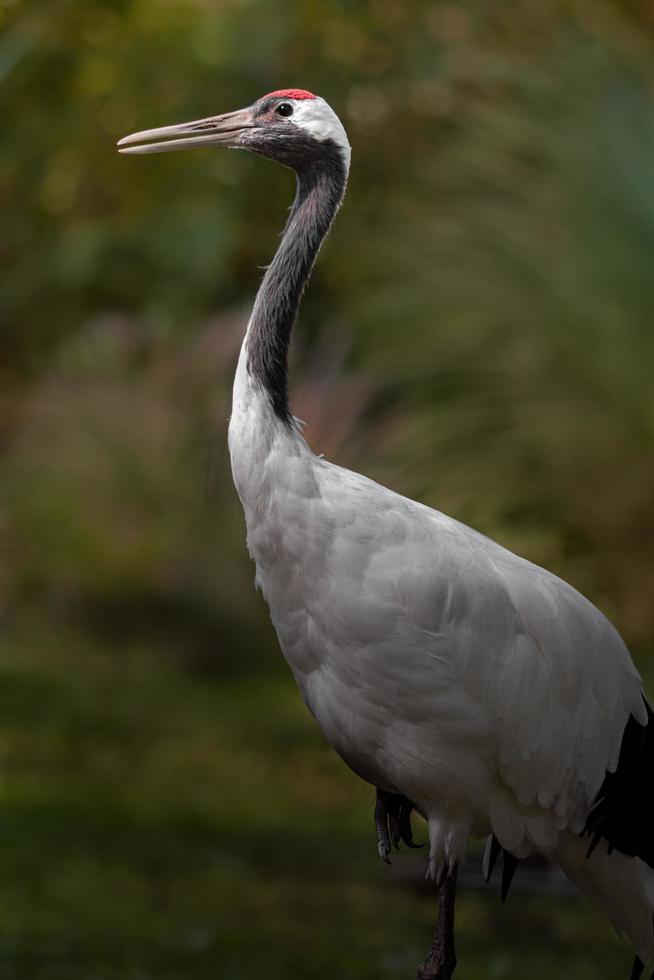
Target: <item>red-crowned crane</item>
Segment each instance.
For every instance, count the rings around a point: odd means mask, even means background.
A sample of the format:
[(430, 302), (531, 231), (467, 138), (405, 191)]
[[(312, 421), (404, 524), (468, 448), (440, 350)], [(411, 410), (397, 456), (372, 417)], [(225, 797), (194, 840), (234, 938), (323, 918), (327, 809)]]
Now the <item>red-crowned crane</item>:
[(430, 873), (439, 890), (438, 918), (431, 951), (417, 972), (422, 980), (450, 979), (456, 964), (453, 930), (456, 874), (470, 836), (487, 837), (484, 865), (487, 879), (499, 854), (503, 854), (502, 897), (520, 859), (535, 851), (557, 861), (570, 879), (604, 909), (618, 931), (630, 939), (636, 955), (631, 977), (636, 980), (654, 955), (654, 798), (654, 725), (638, 674), (617, 631), (590, 602), (559, 578), (521, 558), (459, 522), (313, 454), (288, 408), (287, 356), (292, 327), (315, 260), (344, 196), (351, 150), (341, 122), (325, 100), (301, 89), (271, 92), (245, 109), (180, 125), (139, 132), (120, 140), (121, 153), (153, 153), (198, 146), (242, 148), (291, 168), (297, 176), (297, 192), (279, 247), (263, 278), (243, 342), (235, 379), (229, 441), (234, 481), (245, 512), (248, 547), (284, 653), (306, 704), (333, 747), (353, 771), (377, 789), (375, 823), (379, 853), (386, 860), (393, 844), (412, 843), (410, 815), (414, 808), (428, 821)]

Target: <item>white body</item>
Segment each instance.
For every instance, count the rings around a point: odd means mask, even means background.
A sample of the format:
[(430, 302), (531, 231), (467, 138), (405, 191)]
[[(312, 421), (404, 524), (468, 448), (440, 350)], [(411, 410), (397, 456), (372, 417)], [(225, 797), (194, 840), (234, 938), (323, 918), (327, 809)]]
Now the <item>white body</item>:
[(468, 836), (494, 833), (502, 846), (520, 858), (533, 849), (555, 858), (580, 888), (592, 894), (646, 962), (654, 952), (649, 870), (638, 860), (607, 854), (604, 843), (586, 860), (588, 841), (577, 837), (606, 773), (616, 767), (622, 734), (629, 715), (646, 723), (640, 680), (619, 634), (599, 611), (568, 584), (454, 520), (314, 455), (300, 434), (277, 421), (267, 397), (249, 377), (246, 367), (247, 336), (237, 370), (229, 438), (234, 480), (244, 508), (250, 550), (282, 649), (305, 701), (332, 746), (358, 775), (379, 788), (407, 795), (429, 822), (431, 873), (436, 877), (464, 856)]

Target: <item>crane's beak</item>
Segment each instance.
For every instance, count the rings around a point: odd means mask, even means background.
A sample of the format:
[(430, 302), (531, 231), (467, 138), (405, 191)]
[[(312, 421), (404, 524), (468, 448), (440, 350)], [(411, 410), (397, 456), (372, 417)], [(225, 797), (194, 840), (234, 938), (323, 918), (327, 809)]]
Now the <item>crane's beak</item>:
[(173, 150), (198, 146), (217, 145), (236, 147), (240, 145), (240, 138), (245, 131), (255, 128), (252, 109), (250, 107), (221, 115), (177, 125), (142, 131), (124, 137), (118, 143), (119, 152), (137, 154), (168, 152)]

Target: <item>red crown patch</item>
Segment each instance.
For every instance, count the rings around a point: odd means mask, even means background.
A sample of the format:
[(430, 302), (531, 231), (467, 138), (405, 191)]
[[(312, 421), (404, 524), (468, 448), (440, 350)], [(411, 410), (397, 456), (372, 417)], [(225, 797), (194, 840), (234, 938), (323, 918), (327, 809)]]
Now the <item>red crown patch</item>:
[(316, 99), (316, 96), (312, 93), (306, 90), (298, 89), (284, 89), (271, 92), (264, 96), (263, 98), (279, 97), (285, 97), (298, 100)]

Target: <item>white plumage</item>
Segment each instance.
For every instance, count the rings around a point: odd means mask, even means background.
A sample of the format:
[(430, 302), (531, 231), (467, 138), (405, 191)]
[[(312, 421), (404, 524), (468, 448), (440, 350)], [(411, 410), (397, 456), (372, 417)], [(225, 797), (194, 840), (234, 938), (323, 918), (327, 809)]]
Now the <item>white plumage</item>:
[(598, 848), (587, 859), (588, 842), (578, 837), (607, 771), (616, 769), (623, 731), (630, 715), (647, 724), (640, 678), (619, 635), (602, 613), (568, 584), (461, 523), (313, 454), (297, 427), (290, 431), (273, 414), (267, 395), (247, 373), (247, 336), (236, 373), (229, 441), (234, 479), (246, 516), (249, 549), (282, 648), (307, 705), (334, 749), (359, 776), (376, 786), (409, 797), (429, 822), (430, 872), (436, 880), (463, 858), (469, 836), (495, 835), (504, 848), (520, 858), (535, 850), (557, 860), (571, 879), (602, 906), (645, 963), (654, 955), (652, 920), (654, 876), (643, 862)]
[[(630, 938), (638, 957), (631, 976), (637, 978), (654, 954), (654, 853), (648, 827), (654, 808), (650, 771), (654, 742), (640, 678), (618, 633), (600, 612), (568, 584), (454, 520), (312, 454), (289, 412), (287, 394), (287, 350), (294, 319), (315, 258), (344, 195), (351, 150), (341, 123), (326, 102), (301, 89), (272, 92), (247, 109), (178, 126), (142, 132), (120, 141), (126, 152), (147, 153), (203, 144), (245, 148), (294, 169), (298, 178), (297, 195), (281, 243), (259, 289), (237, 368), (229, 440), (234, 480), (244, 508), (250, 550), (282, 649), (305, 701), (332, 746), (358, 775), (378, 788), (380, 854), (385, 857), (387, 804), (405, 821), (402, 839), (411, 842), (405, 827), (413, 804), (429, 822), (429, 872), (441, 884), (439, 920), (431, 952), (417, 973), (422, 980), (449, 979), (456, 964), (453, 937), (455, 875), (470, 836), (489, 837), (491, 856), (503, 848), (507, 888), (516, 861), (535, 850), (559, 862), (568, 877), (602, 906), (618, 930)], [(581, 833), (592, 832), (592, 854)]]

